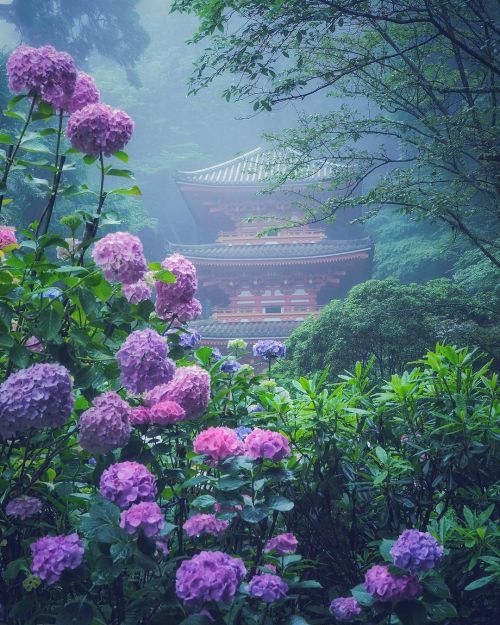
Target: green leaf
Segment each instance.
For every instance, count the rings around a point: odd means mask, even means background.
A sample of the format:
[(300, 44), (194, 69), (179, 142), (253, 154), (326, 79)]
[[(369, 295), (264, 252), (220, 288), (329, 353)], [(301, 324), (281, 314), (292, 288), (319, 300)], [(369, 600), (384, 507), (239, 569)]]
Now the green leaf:
[(13, 138), (10, 134), (6, 133), (0, 133), (0, 144), (3, 144), (12, 145), (15, 143)]
[(26, 559), (18, 559), (12, 561), (7, 564), (3, 572), (3, 576), (5, 581), (9, 582), (13, 581), (22, 570), (28, 570), (28, 563)]
[(383, 448), (379, 447), (378, 446), (375, 450), (375, 454), (382, 464), (386, 464), (388, 458), (387, 454)]
[(154, 274), (154, 279), (161, 282), (169, 284), (175, 283), (175, 273), (174, 275), (171, 271), (164, 269), (162, 269)]
[(116, 194), (125, 195), (129, 195), (138, 196), (142, 195), (140, 188), (136, 185), (133, 186), (128, 188), (121, 188), (115, 189), (109, 192), (108, 195)]
[(378, 485), (382, 483), (388, 477), (388, 473), (387, 469), (382, 471), (378, 472), (373, 481), (373, 485)]
[(122, 151), (118, 151), (114, 153), (113, 156), (117, 158), (123, 162), (127, 163), (129, 160), (128, 154), (126, 152)]
[(10, 99), (7, 105), (8, 109), (10, 110), (14, 108), (17, 103), (21, 101), (27, 97), (25, 94), (21, 94), (15, 96)]
[(294, 589), (318, 589), (322, 588), (322, 586), (318, 581), (314, 580), (304, 580), (306, 581), (297, 582), (290, 585)]
[(120, 177), (129, 178), (133, 178), (133, 172), (129, 170), (125, 169), (111, 168), (106, 171), (106, 175)]
[(25, 347), (17, 343), (15, 343), (9, 351), (9, 357), (17, 367), (22, 368), (26, 368), (29, 363), (31, 354)]
[(193, 507), (202, 508), (207, 508), (212, 506), (216, 503), (216, 499), (210, 495), (201, 495), (194, 499), (191, 504)]
[(395, 542), (395, 540), (385, 539), (383, 539), (379, 547), (379, 552), (386, 562), (392, 562), (392, 558), (390, 554), (390, 551)]
[(290, 618), (287, 622), (287, 625), (309, 625), (309, 622), (305, 620), (302, 616), (293, 615)]
[(351, 594), (357, 601), (360, 605), (368, 607), (372, 605), (374, 601), (372, 595), (367, 592), (365, 588), (364, 584), (359, 584), (351, 590)]
[(394, 609), (402, 624), (403, 625), (424, 625), (427, 620), (427, 612), (423, 603), (416, 600), (404, 601), (397, 604)]
[(52, 340), (57, 336), (60, 330), (63, 317), (62, 311), (56, 309), (55, 305), (52, 305), (42, 311), (38, 318), (38, 323), (35, 330), (35, 334), (39, 339)]
[(484, 577), (483, 577), (476, 580), (468, 584), (464, 589), (466, 591), (470, 591), (478, 589), (485, 586), (494, 581), (495, 577), (492, 575)]
[(217, 484), (217, 489), (223, 491), (229, 491), (236, 490), (247, 484), (247, 480), (235, 477), (227, 477), (227, 476), (220, 479)]
[(242, 519), (249, 523), (254, 524), (258, 523), (269, 516), (269, 508), (262, 506), (254, 506), (256, 507), (249, 506), (245, 506), (240, 513)]
[(444, 600), (437, 603), (426, 604), (427, 611), (432, 622), (440, 622), (447, 619), (454, 618), (458, 616), (457, 612), (455, 608), (450, 602)]
[(277, 495), (271, 497), (268, 502), (269, 508), (282, 512), (290, 511), (294, 507), (294, 503), (290, 500), (282, 496)]
[(446, 599), (450, 597), (450, 593), (449, 589), (444, 580), (440, 575), (436, 574), (432, 574), (425, 577), (422, 581), (422, 583), (427, 592), (434, 596), (442, 599)]
[(91, 605), (84, 601), (75, 601), (64, 606), (57, 616), (56, 621), (56, 625), (90, 625), (93, 619), (93, 609)]
[(93, 155), (86, 155), (83, 157), (83, 161), (86, 165), (90, 165), (92, 164), (96, 161), (98, 157)]

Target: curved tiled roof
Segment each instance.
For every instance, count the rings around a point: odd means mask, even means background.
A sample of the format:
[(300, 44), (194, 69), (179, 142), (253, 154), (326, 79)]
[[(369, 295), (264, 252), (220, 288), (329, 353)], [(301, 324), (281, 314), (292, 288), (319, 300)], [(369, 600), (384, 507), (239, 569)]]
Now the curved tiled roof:
[[(281, 174), (290, 173), (294, 165), (295, 157), (291, 151), (281, 150), (265, 150), (261, 146), (247, 153), (228, 161), (199, 170), (189, 171), (177, 171), (176, 178), (179, 182), (183, 182), (213, 186), (229, 185), (253, 186), (268, 182), (270, 178)], [(331, 179), (336, 165), (323, 159), (308, 163), (293, 175), (288, 177), (287, 184), (314, 183)]]
[(307, 258), (324, 257), (371, 250), (373, 241), (367, 237), (362, 239), (350, 240), (332, 240), (324, 239), (314, 243), (283, 243), (239, 245), (223, 245), (219, 243), (195, 245), (169, 244), (170, 251), (180, 253), (191, 259), (207, 260), (214, 259), (249, 260), (264, 259), (270, 260), (288, 258)]
[(231, 339), (235, 338), (250, 339), (262, 339), (266, 338), (279, 339), (287, 338), (296, 327), (302, 323), (301, 321), (270, 321), (248, 322), (223, 322), (212, 319), (207, 319), (190, 323), (190, 328), (195, 329), (201, 334), (204, 339)]

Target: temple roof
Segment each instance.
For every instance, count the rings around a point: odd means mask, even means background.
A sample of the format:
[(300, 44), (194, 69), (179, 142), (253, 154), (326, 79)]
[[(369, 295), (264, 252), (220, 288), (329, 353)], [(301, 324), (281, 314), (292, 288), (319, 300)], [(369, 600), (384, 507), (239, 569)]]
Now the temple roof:
[[(292, 170), (294, 160), (291, 156), (291, 152), (284, 150), (265, 150), (261, 146), (247, 153), (225, 162), (199, 170), (189, 171), (178, 171), (175, 178), (180, 182), (212, 186), (216, 185), (237, 186), (250, 186), (259, 185), (269, 181), (271, 177), (278, 176)], [(287, 180), (287, 184), (314, 183), (331, 179), (334, 171), (335, 165), (323, 159), (310, 162), (294, 175), (291, 180)]]
[(230, 245), (217, 243), (196, 245), (169, 244), (170, 251), (180, 253), (192, 260), (221, 260), (225, 259), (236, 260), (244, 260), (265, 259), (270, 260), (288, 258), (318, 258), (372, 250), (372, 243), (371, 238), (367, 237), (362, 239), (348, 240), (330, 240), (324, 239), (314, 243), (270, 243), (243, 245)]
[(224, 322), (213, 319), (207, 319), (190, 323), (190, 328), (195, 329), (201, 334), (204, 339), (231, 339), (235, 338), (250, 339), (262, 339), (266, 338), (279, 339), (287, 338), (296, 327), (302, 323), (301, 321), (266, 321), (244, 322)]

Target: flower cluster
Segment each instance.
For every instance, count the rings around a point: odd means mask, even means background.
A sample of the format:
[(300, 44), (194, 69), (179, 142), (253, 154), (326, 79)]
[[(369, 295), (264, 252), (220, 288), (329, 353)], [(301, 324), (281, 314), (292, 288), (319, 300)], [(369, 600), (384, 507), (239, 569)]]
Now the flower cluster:
[(196, 347), (200, 343), (202, 338), (200, 333), (194, 331), (182, 333), (179, 338), (179, 345), (186, 349), (190, 349)]
[(144, 402), (148, 406), (152, 406), (167, 399), (176, 402), (185, 410), (187, 419), (199, 417), (207, 408), (210, 397), (210, 376), (207, 371), (196, 365), (192, 366), (182, 367), (176, 370), (174, 378), (167, 384), (163, 384), (156, 387), (149, 391)]
[(122, 293), (125, 298), (128, 301), (133, 304), (137, 304), (143, 301), (147, 300), (151, 298), (152, 292), (151, 288), (145, 280), (140, 280), (136, 282), (128, 284), (122, 284)]
[(241, 368), (241, 364), (235, 360), (231, 359), (230, 359), (223, 361), (220, 367), (220, 371), (227, 374), (231, 375), (238, 372)]
[(131, 138), (134, 126), (134, 122), (124, 111), (116, 110), (105, 104), (99, 103), (91, 103), (72, 113), (69, 119), (67, 129), (67, 135), (73, 147), (87, 154), (96, 156), (102, 153), (108, 156), (124, 148)]
[(12, 245), (16, 245), (17, 243), (15, 228), (10, 226), (6, 226), (0, 225), (0, 250)]
[(276, 340), (267, 339), (256, 342), (253, 347), (253, 355), (257, 357), (261, 357), (267, 360), (270, 360), (276, 358), (281, 358), (285, 357), (286, 353), (286, 346), (281, 342)]
[(175, 277), (175, 283), (167, 283), (159, 281), (156, 284), (157, 297), (155, 309), (158, 316), (163, 319), (169, 319), (174, 315), (183, 323), (188, 322), (200, 314), (201, 310), (201, 305), (194, 297), (197, 287), (197, 280), (196, 271), (193, 264), (183, 256), (177, 253), (166, 258), (162, 263), (163, 268), (172, 272)]
[(98, 241), (95, 245), (92, 254), (93, 259), (102, 270), (107, 280), (112, 281), (119, 281), (126, 284), (134, 283), (142, 279), (147, 270), (146, 260), (144, 256), (142, 242), (135, 236), (126, 232), (115, 232), (107, 235)]
[(362, 609), (354, 597), (340, 597), (333, 600), (330, 605), (330, 611), (339, 622), (348, 622), (354, 619), (361, 614)]
[(280, 555), (292, 554), (296, 552), (298, 546), (298, 542), (295, 536), (291, 533), (283, 533), (272, 538), (267, 542), (264, 548), (264, 552), (268, 553), (273, 551)]
[(256, 428), (248, 435), (245, 441), (245, 455), (255, 460), (260, 459), (269, 459), (273, 461), (278, 461), (291, 454), (288, 439), (280, 433), (269, 430), (264, 430)]
[(244, 441), (245, 441), (248, 435), (252, 432), (252, 428), (247, 427), (243, 426), (240, 426), (236, 428), (235, 427), (234, 431), (239, 440)]
[(375, 565), (366, 572), (364, 584), (367, 591), (376, 599), (382, 602), (410, 600), (417, 597), (423, 592), (416, 574), (404, 575), (396, 575), (391, 573), (387, 565)]
[(186, 412), (177, 402), (166, 400), (152, 406), (149, 410), (149, 423), (157, 425), (166, 425), (178, 422), (184, 420), (186, 416)]
[(133, 505), (129, 508), (121, 512), (120, 519), (120, 527), (126, 530), (126, 532), (132, 535), (142, 531), (148, 537), (156, 536), (160, 532), (164, 525), (164, 519), (160, 508), (157, 503), (149, 501), (144, 501)]
[(218, 536), (226, 530), (229, 524), (228, 521), (218, 519), (212, 514), (195, 514), (186, 521), (183, 525), (183, 529), (189, 537), (198, 537), (203, 534), (213, 535)]
[(415, 529), (410, 529), (403, 532), (394, 544), (390, 551), (394, 565), (402, 569), (412, 572), (422, 572), (433, 568), (442, 560), (444, 553), (444, 549), (429, 532), (421, 532)]
[(142, 406), (138, 406), (131, 409), (129, 416), (129, 420), (132, 425), (137, 426), (139, 425), (150, 424), (150, 411), (148, 407)]
[(92, 77), (85, 72), (79, 71), (77, 74), (74, 90), (71, 97), (64, 101), (62, 108), (72, 114), (90, 104), (97, 104), (100, 100), (100, 93)]
[(10, 375), (8, 379), (0, 385), (0, 435), (5, 438), (9, 438), (17, 432), (23, 432), (32, 428), (57, 427), (63, 425), (71, 414), (74, 402), (72, 391), (72, 383), (69, 372), (62, 366), (55, 364), (36, 364), (28, 368), (20, 370)]
[(39, 539), (31, 545), (31, 550), (33, 558), (31, 567), (32, 573), (48, 583), (49, 585), (58, 581), (64, 570), (77, 568), (81, 563), (83, 559), (84, 550), (82, 542), (77, 533), (74, 533), (67, 536), (46, 536)]
[(129, 421), (130, 407), (116, 392), (112, 391), (103, 394), (95, 398), (91, 408), (82, 413), (79, 423), (79, 442), (81, 447), (93, 453), (105, 453), (124, 446), (128, 442), (131, 430)]
[(25, 345), (26, 349), (27, 349), (33, 353), (42, 353), (44, 350), (44, 346), (36, 336), (31, 336), (26, 340)]
[(262, 573), (253, 577), (249, 584), (249, 592), (251, 596), (259, 598), (266, 603), (272, 603), (286, 597), (288, 590), (288, 586), (286, 582), (278, 576), (270, 573)]
[(177, 571), (176, 576), (176, 594), (188, 605), (195, 605), (211, 601), (222, 601), (227, 603), (232, 600), (241, 582), (247, 573), (242, 561), (219, 551), (203, 551), (189, 560), (183, 561)]
[(126, 462), (115, 463), (103, 472), (100, 481), (100, 492), (102, 496), (111, 501), (123, 509), (135, 503), (143, 501), (154, 501), (156, 494), (156, 482), (155, 478), (144, 465), (131, 461), (124, 461)]
[(13, 499), (8, 502), (5, 510), (7, 515), (11, 516), (20, 520), (24, 520), (40, 513), (42, 509), (42, 503), (38, 498), (25, 496)]
[(121, 382), (128, 390), (134, 393), (142, 393), (151, 389), (158, 385), (169, 382), (174, 376), (175, 370), (175, 364), (171, 359), (167, 358), (168, 348), (166, 340), (153, 329), (146, 329), (132, 332), (122, 345), (116, 355), (121, 374)]
[[(178, 321), (182, 323), (187, 323), (197, 318), (201, 315), (202, 311), (202, 306), (199, 300), (193, 297), (186, 302), (180, 302), (175, 305), (174, 308), (173, 314), (175, 314)], [(167, 317), (171, 317), (172, 313), (167, 315)]]
[(210, 457), (213, 462), (217, 463), (229, 457), (240, 455), (243, 451), (243, 447), (237, 433), (233, 429), (221, 426), (222, 427), (211, 427), (199, 433), (194, 440), (193, 447), (195, 452), (199, 454), (204, 454)]
[(228, 351), (232, 353), (237, 356), (241, 355), (243, 353), (247, 350), (248, 343), (242, 339), (233, 339), (228, 341), (227, 346)]

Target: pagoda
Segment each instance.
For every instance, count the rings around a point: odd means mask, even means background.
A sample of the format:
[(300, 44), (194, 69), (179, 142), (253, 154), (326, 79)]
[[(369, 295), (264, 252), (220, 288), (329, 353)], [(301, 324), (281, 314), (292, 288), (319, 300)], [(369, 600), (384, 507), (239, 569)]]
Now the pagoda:
[[(179, 253), (191, 260), (197, 269), (199, 284), (197, 296), (202, 301), (204, 318), (192, 324), (202, 334), (205, 344), (224, 348), (229, 339), (241, 338), (252, 344), (262, 338), (286, 339), (297, 325), (318, 312), (331, 299), (343, 297), (352, 286), (370, 277), (374, 245), (364, 234), (362, 226), (350, 224), (346, 214), (339, 214), (334, 224), (305, 225), (271, 231), (262, 236), (262, 231), (269, 228), (269, 215), (277, 222), (300, 220), (297, 199), (306, 195), (314, 200), (324, 201), (332, 192), (327, 190), (327, 184), (332, 175), (334, 165), (328, 162), (310, 165), (298, 178), (287, 182), (272, 193), (263, 192), (272, 176), (283, 174), (287, 158), (281, 153), (257, 148), (232, 160), (200, 170), (176, 172), (176, 182), (196, 224), (196, 245), (170, 244), (170, 251)], [(350, 211), (349, 219), (357, 217)]]

